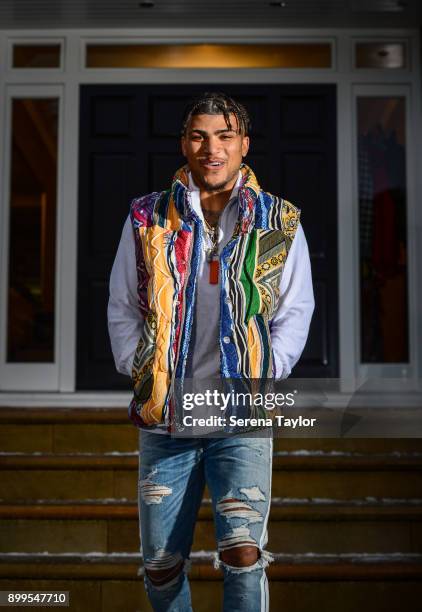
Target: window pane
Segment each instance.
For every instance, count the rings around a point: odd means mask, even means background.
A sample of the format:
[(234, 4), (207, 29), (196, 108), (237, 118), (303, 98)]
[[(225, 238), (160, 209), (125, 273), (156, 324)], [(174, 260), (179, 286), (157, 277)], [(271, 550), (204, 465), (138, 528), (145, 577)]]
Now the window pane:
[(356, 68), (391, 69), (402, 69), (406, 67), (406, 48), (405, 43), (356, 43)]
[(60, 68), (60, 55), (61, 47), (59, 44), (49, 45), (29, 45), (17, 44), (13, 46), (13, 68)]
[(406, 205), (405, 97), (360, 97), (358, 101), (358, 162), (360, 245), (361, 321), (361, 360), (365, 363), (399, 363), (408, 362), (407, 254)]
[(7, 361), (12, 362), (54, 362), (54, 312), (55, 278), (56, 213), (57, 151), (58, 125), (58, 99), (43, 99), (14, 99), (12, 109), (12, 135), (10, 217), (8, 309), (8, 332)]
[(269, 68), (327, 68), (331, 66), (331, 47), (329, 43), (304, 44), (254, 45), (233, 44), (221, 45), (214, 44), (148, 45), (87, 45), (87, 57), (86, 64), (88, 68), (250, 68), (254, 67)]

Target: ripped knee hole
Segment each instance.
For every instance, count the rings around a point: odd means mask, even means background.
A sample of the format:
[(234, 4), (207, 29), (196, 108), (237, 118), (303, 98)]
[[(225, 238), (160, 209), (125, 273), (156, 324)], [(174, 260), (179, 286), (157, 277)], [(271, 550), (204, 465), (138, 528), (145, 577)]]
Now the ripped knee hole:
[(258, 547), (249, 545), (244, 545), (220, 551), (220, 557), (221, 561), (234, 567), (247, 567), (255, 564), (261, 556), (261, 553)]
[(172, 581), (181, 571), (184, 563), (182, 559), (181, 561), (174, 566), (173, 567), (159, 570), (155, 569), (155, 570), (145, 568), (145, 572), (151, 582), (155, 586), (162, 586), (168, 582)]

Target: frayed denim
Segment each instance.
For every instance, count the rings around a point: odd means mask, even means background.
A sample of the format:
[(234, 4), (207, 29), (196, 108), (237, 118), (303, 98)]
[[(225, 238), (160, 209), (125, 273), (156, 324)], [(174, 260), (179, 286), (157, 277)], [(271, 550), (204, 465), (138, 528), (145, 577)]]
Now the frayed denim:
[[(155, 612), (192, 612), (191, 594), (187, 574), (195, 524), (205, 485), (207, 485), (211, 495), (217, 542), (214, 565), (222, 569), (224, 578), (224, 612), (264, 612), (269, 610), (268, 584), (265, 568), (273, 559), (265, 549), (268, 537), (267, 528), (271, 497), (272, 453), (273, 449), (272, 438), (240, 435), (223, 438), (177, 438), (140, 430), (139, 482), (138, 487), (141, 548), (144, 562), (144, 582), (151, 603)], [(221, 552), (243, 546), (257, 547), (257, 561), (251, 565), (236, 567), (221, 560)], [(159, 570), (162, 579), (154, 579), (154, 570)]]

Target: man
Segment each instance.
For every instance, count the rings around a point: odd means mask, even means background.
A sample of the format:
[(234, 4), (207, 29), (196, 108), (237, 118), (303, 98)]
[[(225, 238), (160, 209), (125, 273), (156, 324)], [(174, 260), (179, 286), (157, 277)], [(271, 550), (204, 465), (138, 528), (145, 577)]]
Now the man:
[(129, 416), (140, 429), (139, 503), (141, 539), (147, 593), (155, 611), (192, 611), (189, 585), (186, 573), (196, 517), (206, 482), (211, 494), (218, 548), (214, 564), (224, 571), (224, 611), (255, 612), (268, 609), (268, 584), (264, 568), (272, 558), (265, 549), (271, 496), (272, 438), (241, 434), (222, 437), (200, 437), (180, 438), (170, 435), (180, 424), (174, 385), (186, 379), (267, 379), (288, 377), (305, 344), (314, 305), (308, 249), (299, 218), (299, 210), (286, 201), (261, 190), (251, 169), (242, 162), (249, 149), (249, 118), (243, 106), (224, 94), (209, 92), (187, 106), (182, 128), (181, 147), (188, 164), (177, 172), (170, 189), (133, 200), (124, 229), (110, 278), (109, 329), (117, 370), (132, 375), (135, 394), (129, 408)]

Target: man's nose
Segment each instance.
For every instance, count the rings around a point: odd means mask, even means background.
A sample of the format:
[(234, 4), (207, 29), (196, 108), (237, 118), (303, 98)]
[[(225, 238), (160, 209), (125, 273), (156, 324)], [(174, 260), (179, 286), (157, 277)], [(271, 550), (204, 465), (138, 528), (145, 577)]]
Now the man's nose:
[(210, 138), (206, 140), (204, 144), (205, 144), (204, 148), (206, 152), (210, 155), (212, 155), (216, 154), (219, 150), (220, 143), (218, 139), (219, 138)]

